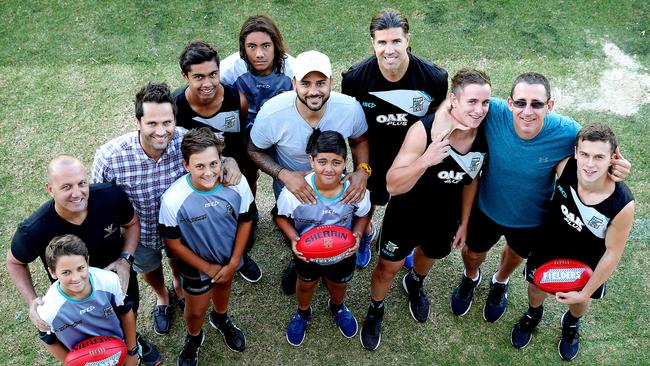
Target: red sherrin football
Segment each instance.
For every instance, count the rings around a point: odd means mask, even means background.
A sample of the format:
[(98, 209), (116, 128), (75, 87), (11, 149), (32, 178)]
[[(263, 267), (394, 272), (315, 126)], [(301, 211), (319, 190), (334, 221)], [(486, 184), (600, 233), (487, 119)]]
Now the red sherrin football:
[(296, 248), (306, 258), (316, 263), (323, 265), (329, 265), (337, 263), (344, 258), (346, 251), (355, 245), (355, 238), (350, 230), (339, 226), (331, 225), (322, 225), (309, 230), (302, 235), (297, 243)]
[(65, 358), (64, 362), (65, 366), (83, 366), (87, 365), (98, 366), (103, 366), (122, 365), (127, 355), (128, 350), (126, 344), (118, 338), (107, 336), (96, 336), (80, 342), (71, 349)]
[(589, 266), (579, 261), (570, 259), (555, 259), (545, 263), (538, 267), (534, 273), (533, 281), (535, 285), (544, 291), (553, 294), (557, 292), (562, 292), (579, 291), (583, 289), (593, 272)]

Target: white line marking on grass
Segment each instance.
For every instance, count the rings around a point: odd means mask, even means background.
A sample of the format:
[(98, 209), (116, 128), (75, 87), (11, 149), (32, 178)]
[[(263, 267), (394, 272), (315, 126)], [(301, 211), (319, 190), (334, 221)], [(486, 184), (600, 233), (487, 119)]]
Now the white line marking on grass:
[(553, 92), (558, 96), (556, 105), (560, 108), (567, 108), (579, 110), (590, 110), (615, 114), (622, 116), (630, 116), (637, 113), (642, 105), (650, 103), (650, 75), (645, 68), (633, 57), (626, 54), (614, 44), (609, 42), (604, 42), (602, 49), (607, 59), (608, 67), (602, 71), (597, 89), (590, 88), (588, 85), (584, 85), (579, 81), (570, 82), (570, 90), (565, 91), (557, 89)]

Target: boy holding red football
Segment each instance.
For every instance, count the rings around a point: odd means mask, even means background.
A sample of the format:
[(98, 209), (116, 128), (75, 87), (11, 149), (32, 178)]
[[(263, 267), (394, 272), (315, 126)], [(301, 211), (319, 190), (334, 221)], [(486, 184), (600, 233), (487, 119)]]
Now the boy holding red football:
[[(315, 129), (308, 142), (306, 150), (313, 172), (303, 177), (317, 195), (316, 204), (301, 203), (285, 186), (277, 199), (278, 215), (276, 222), (284, 234), (290, 241), (295, 258), (297, 275), (296, 292), (298, 307), (287, 328), (287, 341), (294, 346), (300, 346), (304, 340), (307, 326), (312, 317), (311, 302), (316, 285), (321, 277), (325, 278), (324, 282), (329, 292), (328, 307), (340, 331), (345, 337), (350, 338), (357, 334), (358, 325), (354, 316), (344, 303), (347, 284), (352, 278), (356, 263), (355, 253), (359, 245), (359, 240), (369, 220), (368, 214), (370, 209), (369, 194), (366, 190), (364, 198), (358, 203), (344, 203), (341, 199), (350, 183), (342, 178), (346, 165), (347, 150), (343, 136), (339, 132)], [(355, 238), (355, 244), (341, 261), (330, 265), (317, 264), (305, 257), (295, 247), (301, 235), (308, 231), (322, 225), (337, 225), (352, 231)]]
[(580, 318), (585, 314), (591, 303), (591, 299), (601, 299), (605, 294), (606, 282), (620, 261), (633, 221), (635, 203), (631, 192), (624, 183), (614, 181), (609, 171), (617, 146), (615, 135), (608, 126), (601, 124), (590, 124), (581, 129), (576, 138), (575, 154), (559, 163), (556, 169), (557, 181), (544, 231), (548, 235), (543, 242), (535, 246), (526, 264), (525, 274), (529, 284), (528, 290), (529, 308), (513, 328), (510, 339), (515, 348), (524, 348), (532, 338), (532, 332), (542, 319), (544, 301), (549, 294), (543, 291), (532, 282), (536, 268), (550, 260), (560, 258), (574, 259), (584, 263), (594, 271), (582, 291), (556, 292), (555, 300), (570, 307), (561, 318), (562, 336), (558, 344), (558, 351), (562, 359), (571, 360), (576, 357), (579, 350), (579, 332)]
[(46, 249), (45, 256), (49, 272), (57, 281), (53, 283), (43, 298), (43, 304), (37, 308), (39, 316), (49, 324), (52, 333), (56, 335), (57, 342), (46, 342), (48, 349), (59, 361), (63, 362), (69, 350), (85, 339), (97, 336), (111, 336), (124, 340), (129, 351), (124, 365), (137, 365), (139, 361), (138, 355), (139, 347), (136, 340), (136, 332), (135, 317), (132, 308), (132, 300), (123, 294), (118, 275), (113, 272), (88, 266), (88, 250), (84, 242), (76, 236), (69, 234), (53, 238)]
[(187, 330), (184, 347), (178, 358), (178, 365), (197, 365), (199, 350), (205, 338), (202, 327), (210, 299), (214, 307), (209, 316), (209, 323), (221, 333), (227, 346), (234, 351), (244, 351), (246, 342), (244, 334), (227, 315), (233, 275), (242, 266), (244, 250), (251, 232), (253, 215), (257, 212), (252, 192), (246, 180), (242, 179), (237, 185), (225, 187), (221, 183), (221, 142), (208, 127), (190, 130), (184, 137), (181, 146), (184, 167), (188, 172), (171, 185), (162, 196), (160, 214), (160, 231), (165, 243), (179, 259), (181, 283), (186, 295), (186, 305), (184, 314)]

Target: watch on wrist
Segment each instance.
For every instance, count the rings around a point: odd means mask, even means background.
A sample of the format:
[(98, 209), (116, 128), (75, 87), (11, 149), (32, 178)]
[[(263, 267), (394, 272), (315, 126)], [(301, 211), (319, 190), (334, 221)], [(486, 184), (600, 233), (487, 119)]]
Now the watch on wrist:
[(134, 261), (134, 256), (129, 253), (125, 252), (121, 253), (119, 258), (122, 259), (126, 260), (129, 264), (129, 265), (133, 265)]
[(138, 355), (139, 353), (140, 346), (138, 345), (137, 345), (133, 348), (128, 350), (127, 353), (130, 356)]
[(369, 175), (367, 176), (371, 176), (372, 172), (372, 168), (366, 163), (361, 163), (357, 165), (357, 171), (358, 169), (362, 169)]

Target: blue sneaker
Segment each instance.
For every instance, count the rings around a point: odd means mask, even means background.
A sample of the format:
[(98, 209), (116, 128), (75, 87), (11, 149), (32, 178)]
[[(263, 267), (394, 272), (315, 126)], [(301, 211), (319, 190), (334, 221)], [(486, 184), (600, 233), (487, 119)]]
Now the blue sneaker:
[(403, 267), (409, 270), (410, 270), (413, 268), (414, 264), (414, 260), (413, 258), (415, 249), (413, 249), (413, 250), (405, 259), (405, 261)]
[(371, 259), (371, 255), (370, 244), (374, 239), (376, 235), (376, 229), (373, 224), (371, 234), (366, 234), (362, 235), (362, 236), (358, 250), (356, 254), (356, 266), (359, 268), (365, 268), (369, 264)]
[(328, 308), (329, 308), (334, 320), (338, 327), (341, 333), (347, 338), (351, 338), (355, 336), (357, 332), (358, 328), (358, 324), (356, 319), (354, 316), (343, 302), (342, 307), (338, 312), (334, 312), (331, 306), (331, 301), (332, 300), (328, 299)]
[(490, 283), (489, 291), (484, 308), (484, 319), (489, 322), (495, 322), (501, 318), (506, 311), (508, 303), (508, 284), (496, 283)]
[(289, 343), (294, 346), (300, 346), (303, 342), (305, 338), (306, 330), (311, 319), (311, 315), (309, 318), (303, 318), (299, 313), (297, 308), (293, 317), (288, 325), (286, 338)]

